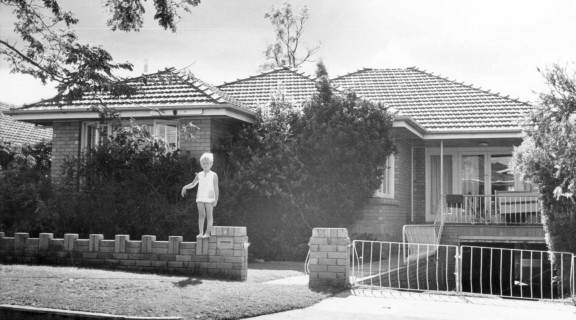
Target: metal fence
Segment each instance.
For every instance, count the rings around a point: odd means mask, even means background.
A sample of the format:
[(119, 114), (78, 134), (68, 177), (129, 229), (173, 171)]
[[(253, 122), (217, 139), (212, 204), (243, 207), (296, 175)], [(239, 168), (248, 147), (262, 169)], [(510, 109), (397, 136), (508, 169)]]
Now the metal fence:
[(440, 206), (444, 221), (444, 223), (479, 223), (502, 224), (541, 224), (541, 208), (538, 196), (534, 194), (509, 192), (505, 194), (489, 195), (444, 195), (441, 200)]
[(455, 258), (458, 254), (458, 246), (427, 244), (407, 244), (395, 242), (362, 241), (354, 240), (352, 252), (351, 280), (354, 285), (360, 287), (375, 287), (427, 291), (449, 291), (456, 290), (456, 273), (458, 266)]
[(550, 300), (572, 298), (576, 297), (576, 257), (570, 253), (515, 249), (471, 246), (460, 246), (355, 240), (352, 244), (351, 284), (356, 287), (382, 288), (421, 291), (439, 291), (459, 293), (463, 292), (514, 298)]

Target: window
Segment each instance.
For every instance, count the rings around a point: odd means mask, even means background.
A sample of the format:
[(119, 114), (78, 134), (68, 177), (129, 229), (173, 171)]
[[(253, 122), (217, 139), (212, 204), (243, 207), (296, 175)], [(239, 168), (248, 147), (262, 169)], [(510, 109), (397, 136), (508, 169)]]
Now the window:
[(93, 148), (99, 144), (100, 144), (102, 136), (102, 132), (109, 136), (111, 133), (111, 126), (108, 124), (102, 124), (98, 122), (88, 122), (83, 125), (82, 146), (84, 148)]
[(395, 160), (394, 155), (390, 155), (387, 162), (385, 167), (384, 176), (381, 184), (378, 190), (377, 189), (375, 195), (379, 197), (394, 198), (394, 174)]
[(179, 148), (178, 129), (178, 121), (154, 121), (154, 136), (161, 139), (165, 140), (169, 147), (169, 149), (173, 150)]

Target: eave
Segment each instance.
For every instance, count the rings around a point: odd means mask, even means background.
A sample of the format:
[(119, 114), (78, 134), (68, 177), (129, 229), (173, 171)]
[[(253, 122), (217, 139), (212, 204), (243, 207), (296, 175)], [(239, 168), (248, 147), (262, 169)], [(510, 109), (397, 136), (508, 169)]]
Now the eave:
[[(126, 118), (145, 118), (168, 117), (175, 118), (198, 117), (227, 117), (232, 118), (249, 123), (253, 123), (255, 119), (255, 113), (235, 106), (230, 104), (212, 105), (189, 105), (163, 106), (113, 107), (113, 109), (119, 112), (121, 117)], [(67, 108), (63, 109), (37, 110), (27, 110), (11, 109), (9, 113), (15, 121), (16, 120), (38, 124), (39, 123), (50, 123), (54, 121), (89, 120), (99, 118), (99, 113), (89, 111), (85, 108)]]

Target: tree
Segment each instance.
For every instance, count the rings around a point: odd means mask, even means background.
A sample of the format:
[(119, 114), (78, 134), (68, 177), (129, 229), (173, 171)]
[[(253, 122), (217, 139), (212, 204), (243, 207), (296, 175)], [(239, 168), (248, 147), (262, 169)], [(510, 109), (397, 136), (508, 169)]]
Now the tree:
[(302, 258), (308, 248), (306, 244), (312, 227), (348, 227), (359, 215), (363, 206), (381, 183), (386, 161), (395, 148), (391, 138), (392, 118), (384, 106), (363, 100), (352, 94), (333, 92), (324, 65), (319, 65), (318, 93), (302, 107), (293, 106), (281, 98), (259, 111), (256, 122), (225, 142), (218, 152), (218, 156), (227, 159), (225, 168), (218, 168), (222, 172), (221, 189), (227, 202), (219, 203), (221, 217), (226, 217), (228, 224), (240, 221), (250, 229), (253, 242), (251, 249), (257, 256), (269, 259), (289, 259)]
[(538, 104), (523, 124), (526, 137), (521, 145), (515, 149), (512, 164), (514, 171), (537, 184), (543, 205), (542, 214), (547, 243), (551, 251), (564, 251), (576, 253), (576, 99), (576, 73), (558, 65), (554, 65), (542, 72), (548, 86), (549, 90), (540, 94)]
[(317, 53), (319, 46), (311, 48), (306, 48), (304, 54), (299, 56), (301, 38), (303, 34), (305, 25), (309, 18), (309, 12), (306, 6), (302, 7), (299, 13), (294, 12), (291, 3), (285, 2), (278, 8), (272, 7), (269, 12), (265, 14), (265, 18), (270, 20), (275, 29), (276, 42), (273, 44), (269, 44), (265, 52), (266, 63), (261, 66), (262, 70), (272, 69), (276, 67), (289, 66), (293, 68), (297, 68), (305, 62), (314, 61), (310, 59)]
[[(57, 0), (0, 0), (0, 5), (5, 8), (11, 8), (15, 19), (14, 26), (14, 33), (21, 41), (11, 41), (3, 36), (0, 40), (0, 54), (9, 64), (11, 72), (31, 75), (45, 84), (49, 81), (56, 82), (58, 93), (55, 99), (69, 101), (79, 98), (85, 91), (102, 92), (110, 92), (114, 94), (129, 94), (134, 92), (133, 88), (125, 85), (113, 72), (121, 70), (132, 70), (133, 65), (127, 62), (119, 63), (114, 62), (111, 55), (103, 48), (81, 43), (72, 28), (79, 22), (72, 12), (63, 10)], [(108, 24), (112, 30), (137, 31), (143, 26), (142, 16), (145, 11), (143, 4), (144, 0), (106, 0), (103, 5), (109, 9), (111, 14)], [(178, 11), (189, 11), (191, 6), (197, 6), (201, 0), (183, 0), (177, 1), (153, 0), (156, 12), (154, 17), (164, 29), (176, 30), (176, 21), (179, 17)]]

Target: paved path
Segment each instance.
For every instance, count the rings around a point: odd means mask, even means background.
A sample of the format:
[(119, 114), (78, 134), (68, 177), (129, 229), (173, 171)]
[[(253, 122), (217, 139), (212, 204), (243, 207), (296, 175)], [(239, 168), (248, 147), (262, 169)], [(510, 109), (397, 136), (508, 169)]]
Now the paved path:
[[(251, 318), (255, 320), (286, 320), (290, 319), (339, 320), (365, 320), (369, 319), (404, 320), (485, 320), (494, 320), (501, 319), (512, 320), (516, 319), (529, 320), (553, 320), (576, 319), (576, 306), (549, 302), (502, 299), (495, 297), (460, 296), (424, 293), (418, 293), (395, 291), (348, 290), (308, 308)], [(292, 284), (301, 284), (301, 280), (295, 277)], [(283, 284), (291, 284), (289, 280), (285, 280)]]

